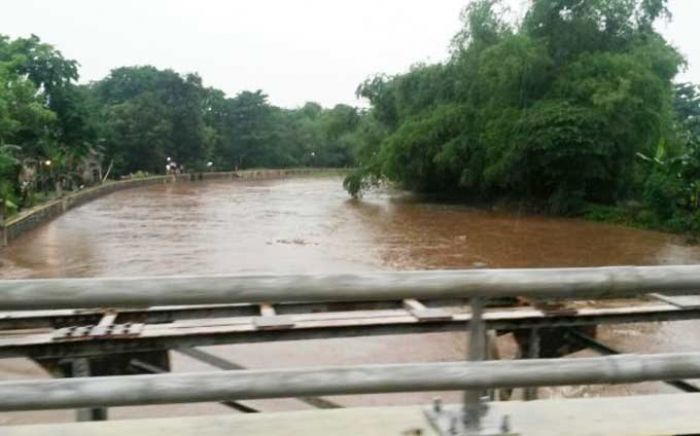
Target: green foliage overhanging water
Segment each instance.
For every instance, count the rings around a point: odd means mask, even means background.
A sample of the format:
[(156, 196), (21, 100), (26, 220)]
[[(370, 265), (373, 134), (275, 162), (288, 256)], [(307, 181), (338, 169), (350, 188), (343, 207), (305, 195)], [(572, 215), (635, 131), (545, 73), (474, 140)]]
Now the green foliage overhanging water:
[[(404, 75), (371, 77), (358, 88), (358, 94), (369, 99), (376, 141), (366, 142), (358, 154), (362, 166), (344, 183), (352, 195), (358, 195), (378, 180), (387, 179), (413, 191), (455, 193), (481, 201), (508, 201), (556, 214), (587, 214), (598, 219), (624, 214), (625, 221), (673, 230), (700, 230), (700, 94), (694, 85), (677, 85), (672, 81), (685, 64), (683, 57), (653, 28), (656, 21), (669, 18), (665, 0), (597, 0), (583, 1), (533, 0), (520, 23), (506, 21), (503, 5), (498, 0), (475, 0), (463, 12), (464, 27), (452, 40), (451, 56), (445, 63), (415, 66)], [(593, 205), (607, 205), (616, 210), (615, 214), (605, 213)]]

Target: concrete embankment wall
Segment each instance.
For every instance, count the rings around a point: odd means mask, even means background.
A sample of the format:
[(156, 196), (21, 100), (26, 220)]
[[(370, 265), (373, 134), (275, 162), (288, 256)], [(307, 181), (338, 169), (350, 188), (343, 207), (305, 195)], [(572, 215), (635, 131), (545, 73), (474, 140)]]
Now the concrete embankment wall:
[(92, 200), (120, 190), (135, 188), (164, 183), (200, 181), (200, 180), (251, 179), (279, 178), (299, 176), (344, 174), (347, 170), (337, 169), (287, 169), (273, 170), (262, 169), (258, 170), (246, 170), (235, 172), (218, 172), (183, 174), (172, 176), (156, 176), (144, 178), (109, 182), (72, 193), (22, 212), (18, 215), (7, 219), (4, 226), (0, 227), (0, 245), (6, 245), (26, 232), (31, 230), (73, 208)]
[(342, 175), (347, 174), (348, 170), (344, 169), (302, 168), (296, 169), (257, 169), (243, 170), (236, 172), (217, 172), (195, 173), (181, 174), (173, 177), (178, 181), (220, 180), (223, 179), (258, 179), (277, 178), (320, 175)]

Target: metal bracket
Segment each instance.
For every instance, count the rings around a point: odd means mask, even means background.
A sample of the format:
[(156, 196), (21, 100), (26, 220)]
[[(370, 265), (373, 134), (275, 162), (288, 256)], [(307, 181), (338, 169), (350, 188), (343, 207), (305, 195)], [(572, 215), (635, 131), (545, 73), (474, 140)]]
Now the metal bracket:
[(461, 406), (443, 406), (441, 399), (435, 399), (431, 408), (427, 408), (423, 411), (430, 424), (440, 436), (519, 436), (520, 434), (512, 430), (509, 415), (505, 415), (499, 416), (489, 411), (488, 405), (484, 402), (480, 411), (480, 415), (478, 419), (472, 420), (468, 419), (469, 416)]

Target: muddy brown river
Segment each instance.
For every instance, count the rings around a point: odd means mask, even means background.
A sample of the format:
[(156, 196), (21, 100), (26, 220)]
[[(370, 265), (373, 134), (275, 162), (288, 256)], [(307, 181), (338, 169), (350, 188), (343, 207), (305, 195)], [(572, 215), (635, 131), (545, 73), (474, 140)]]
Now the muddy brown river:
[[(541, 267), (680, 264), (700, 263), (700, 247), (686, 245), (681, 238), (661, 233), (582, 221), (486, 211), (463, 206), (432, 203), (399, 193), (374, 192), (359, 201), (351, 200), (343, 190), (340, 178), (309, 178), (168, 184), (117, 192), (78, 208), (25, 235), (0, 252), (0, 278), (16, 278), (258, 273), (343, 272), (473, 267), (476, 263), (494, 267)], [(220, 346), (207, 349), (251, 368), (463, 360), (467, 343), (464, 334), (415, 335)], [(602, 327), (601, 340), (626, 351), (700, 350), (700, 322), (682, 322)], [(218, 404), (132, 407), (110, 409), (111, 418), (235, 413)], [(674, 392), (661, 384), (649, 384), (603, 388), (587, 386), (541, 391), (543, 395), (574, 397), (651, 392)], [(345, 405), (402, 404), (428, 402), (433, 394), (414, 394), (338, 397), (333, 399)], [(0, 379), (47, 378), (47, 374), (26, 359), (0, 359)], [(0, 414), (0, 424), (73, 421), (73, 411)], [(302, 409), (310, 407), (292, 399), (245, 402), (266, 411)], [(212, 369), (173, 352), (174, 371), (206, 371)], [(514, 353), (512, 343), (505, 337), (501, 343), (506, 355)]]

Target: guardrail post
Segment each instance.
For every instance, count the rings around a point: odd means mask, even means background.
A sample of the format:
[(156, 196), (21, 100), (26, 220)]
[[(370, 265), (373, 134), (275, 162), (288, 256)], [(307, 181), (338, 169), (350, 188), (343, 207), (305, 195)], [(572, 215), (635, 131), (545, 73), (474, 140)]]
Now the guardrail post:
[[(469, 344), (468, 359), (471, 361), (481, 361), (486, 360), (486, 327), (483, 318), (483, 313), (486, 300), (480, 297), (471, 298), (471, 319), (469, 323)], [(485, 410), (482, 398), (485, 392), (475, 390), (469, 390), (464, 392), (464, 414), (463, 418), (466, 428), (479, 429), (481, 426), (481, 417)]]
[[(78, 409), (76, 413), (76, 418), (78, 422), (89, 421), (103, 421), (107, 420), (107, 408), (85, 408), (83, 409)], [(75, 358), (70, 361), (69, 365), (70, 373), (70, 377), (90, 377), (91, 373), (90, 368), (90, 361), (86, 358)]]
[[(451, 407), (445, 407), (440, 399), (435, 399), (431, 408), (425, 409), (425, 414), (433, 428), (442, 436), (508, 436), (517, 435), (512, 430), (509, 415), (497, 416), (493, 413), (489, 415), (488, 398), (486, 390), (476, 389), (464, 390), (462, 406), (457, 408)], [(475, 362), (488, 360), (488, 340), (486, 324), (483, 318), (484, 311), (487, 301), (485, 297), (474, 297), (470, 299), (471, 315), (468, 325), (469, 333), (468, 360)]]
[[(531, 359), (537, 359), (540, 355), (540, 335), (539, 328), (536, 327), (529, 330), (529, 337), (527, 349), (527, 354), (526, 358)], [(538, 387), (528, 387), (524, 389), (524, 399), (527, 401), (536, 400), (538, 396)]]

